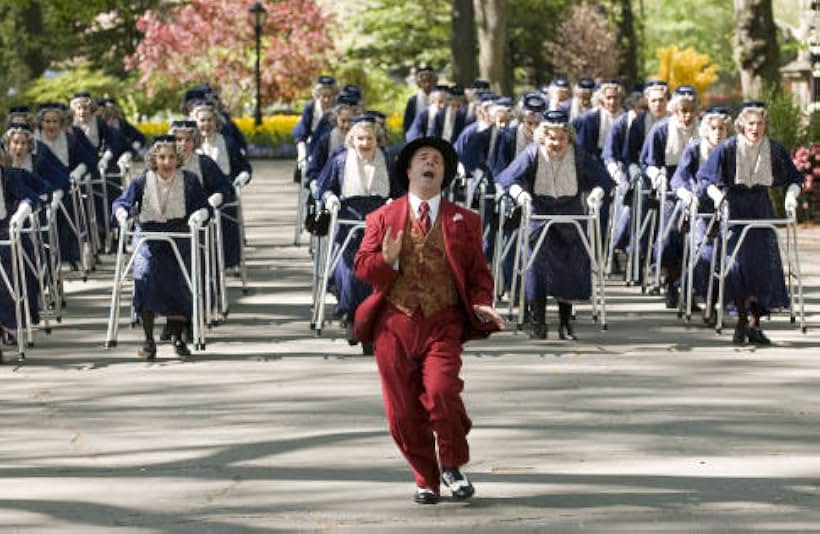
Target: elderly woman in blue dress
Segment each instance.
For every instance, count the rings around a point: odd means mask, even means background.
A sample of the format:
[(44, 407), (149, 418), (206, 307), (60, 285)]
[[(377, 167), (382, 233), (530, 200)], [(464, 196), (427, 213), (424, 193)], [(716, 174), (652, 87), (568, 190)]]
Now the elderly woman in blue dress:
[(309, 142), (324, 115), (330, 112), (337, 94), (337, 82), (333, 76), (323, 75), (318, 78), (312, 93), (312, 99), (307, 102), (304, 108), (300, 119), (291, 133), (297, 145), (297, 160), (301, 162), (307, 160), (308, 153), (307, 148)]
[[(689, 143), (697, 138), (698, 101), (696, 91), (692, 86), (683, 85), (676, 88), (668, 105), (670, 116), (655, 123), (647, 135), (641, 151), (640, 164), (642, 171), (649, 179), (653, 189), (658, 193), (661, 188), (662, 182), (668, 186), (668, 180), (674, 175), (685, 148)], [(665, 275), (666, 293), (666, 307), (672, 309), (678, 306), (679, 282), (683, 249), (683, 237), (674, 224), (663, 243), (661, 267)], [(665, 210), (665, 224), (669, 224), (676, 211), (677, 202), (660, 198), (660, 209)], [(657, 232), (665, 232), (664, 228), (658, 228)]]
[(420, 137), (437, 136), (441, 136), (441, 131), (437, 129), (437, 118), (442, 111), (446, 108), (450, 87), (446, 85), (437, 85), (430, 91), (429, 102), (427, 107), (416, 115), (405, 135), (405, 141), (408, 143)]
[[(725, 140), (733, 129), (732, 120), (727, 109), (720, 106), (708, 108), (701, 118), (698, 129), (699, 135), (683, 151), (674, 174), (670, 181), (670, 190), (675, 192), (683, 207), (693, 213), (711, 213), (715, 210), (711, 201), (705, 194), (705, 187), (701, 187), (699, 183), (698, 172), (718, 145)], [(713, 247), (711, 241), (707, 241), (700, 249), (693, 274), (693, 295), (705, 301), (711, 278), (710, 270)], [(704, 240), (708, 224), (704, 218), (698, 218), (694, 223), (690, 222), (690, 231), (694, 233), (695, 243), (700, 243)], [(710, 321), (717, 316), (710, 313)]]
[[(8, 167), (3, 163), (0, 167), (0, 240), (9, 240), (11, 225), (21, 227), (35, 208), (39, 205), (38, 195), (26, 184), (30, 182), (27, 176), (29, 173), (23, 169)], [(12, 342), (18, 325), (18, 319), (12, 295), (4, 280), (0, 278), (0, 331), (5, 342)], [(11, 252), (9, 246), (0, 246), (0, 262), (8, 280), (12, 283), (12, 271)], [(29, 295), (30, 304), (36, 303), (36, 296)], [(8, 157), (0, 151), (0, 160), (4, 160)], [(27, 287), (31, 289), (31, 283), (27, 279)], [(0, 362), (2, 355), (0, 351)]]
[[(215, 163), (221, 172), (235, 185), (243, 187), (250, 182), (252, 170), (249, 162), (239, 147), (232, 138), (219, 132), (222, 117), (211, 104), (201, 102), (194, 105), (192, 111), (192, 119), (196, 122), (201, 138), (197, 153), (207, 156)], [(241, 238), (239, 224), (223, 217), (223, 247), (226, 267), (238, 267), (241, 260), (240, 250)], [(236, 207), (226, 207), (224, 213), (234, 219), (238, 218), (238, 212)]]
[[(518, 203), (531, 202), (534, 215), (572, 215), (586, 213), (581, 194), (587, 193), (587, 205), (599, 207), (604, 195), (615, 185), (597, 158), (573, 143), (574, 133), (565, 112), (549, 111), (535, 132), (535, 143), (530, 145), (496, 178), (498, 185), (505, 188)], [(589, 300), (591, 293), (590, 259), (575, 226), (557, 225), (551, 228), (539, 251), (532, 269), (527, 273), (526, 294), (530, 311), (530, 336), (536, 339), (547, 339), (546, 315), (547, 297), (552, 296), (558, 301), (560, 325), (559, 334), (560, 339), (576, 339), (570, 320), (572, 302)], [(536, 239), (543, 222), (534, 222), (530, 230), (532, 239)]]
[[(344, 148), (336, 152), (323, 169), (318, 181), (318, 195), (326, 205), (337, 204), (340, 209), (339, 216), (345, 219), (364, 220), (367, 214), (382, 206), (389, 198), (397, 198), (403, 192), (396, 182), (392, 169), (392, 162), (386, 150), (378, 144), (380, 133), (374, 117), (367, 115), (355, 117), (354, 123), (347, 134)], [(353, 333), (353, 317), (358, 306), (372, 291), (370, 286), (358, 280), (354, 275), (353, 261), (364, 233), (359, 232), (346, 249), (333, 274), (333, 283), (337, 291), (338, 303), (335, 310), (336, 316), (341, 317), (347, 326), (347, 338), (352, 345), (358, 342)], [(347, 235), (346, 229), (342, 226), (336, 236), (336, 245), (342, 245)], [(362, 346), (365, 353), (370, 350), (370, 346)]]
[(127, 143), (128, 150), (134, 155), (138, 155), (146, 147), (147, 141), (145, 135), (143, 134), (126, 119), (121, 109), (118, 105), (116, 99), (109, 97), (105, 97), (97, 100), (97, 107), (101, 117), (108, 127), (121, 133)]
[[(138, 232), (189, 232), (191, 225), (200, 225), (208, 219), (210, 210), (206, 194), (197, 176), (181, 168), (183, 163), (182, 152), (178, 149), (175, 137), (164, 135), (156, 137), (146, 156), (147, 169), (130, 183), (126, 190), (114, 203), (114, 215), (120, 223), (133, 215)], [(133, 266), (134, 290), (133, 308), (140, 318), (146, 339), (138, 352), (139, 356), (150, 360), (156, 357), (156, 345), (153, 333), (156, 314), (167, 316), (176, 355), (185, 356), (190, 354), (182, 334), (193, 313), (193, 299), (171, 245), (163, 241), (145, 241), (136, 252), (136, 259)], [(174, 239), (188, 270), (190, 270), (190, 241), (186, 239)]]
[[(35, 132), (38, 166), (43, 165), (47, 170), (41, 172), (67, 195), (72, 182), (76, 183), (88, 172), (94, 170), (97, 160), (97, 155), (93, 147), (88, 143), (76, 128), (68, 126), (67, 110), (59, 103), (44, 103), (39, 106), (36, 119), (37, 128)], [(64, 202), (67, 211), (60, 210), (57, 222), (60, 244), (61, 259), (76, 269), (80, 258), (79, 240), (71, 228), (77, 218), (72, 202)]]
[[(705, 191), (717, 207), (726, 200), (730, 219), (762, 219), (775, 218), (775, 213), (768, 194), (771, 187), (785, 187), (785, 208), (787, 212), (795, 210), (804, 177), (795, 167), (790, 155), (782, 145), (768, 137), (768, 114), (764, 102), (752, 101), (744, 103), (735, 121), (736, 134), (719, 145), (698, 172), (699, 191)], [(746, 341), (767, 346), (771, 342), (761, 329), (760, 317), (771, 310), (788, 307), (789, 301), (777, 239), (771, 229), (752, 229), (748, 233), (726, 277), (726, 303), (734, 303), (738, 316), (733, 338), (734, 343), (743, 345)], [(728, 254), (733, 254), (741, 230), (740, 226), (731, 229), (728, 245)]]
[(423, 111), (429, 106), (431, 92), (438, 80), (438, 76), (432, 68), (424, 66), (417, 69), (415, 77), (418, 90), (417, 93), (409, 98), (405, 106), (402, 125), (405, 137), (417, 115)]
[(569, 80), (565, 76), (558, 75), (553, 78), (549, 85), (541, 89), (548, 101), (548, 110), (561, 110), (565, 109), (569, 102), (571, 97), (571, 89)]
[(579, 77), (573, 88), (573, 94), (571, 99), (562, 103), (561, 110), (567, 112), (571, 121), (583, 114), (593, 110), (594, 106), (593, 99), (593, 95), (595, 91), (595, 82), (592, 78), (586, 77)]
[(358, 100), (354, 96), (346, 94), (340, 94), (333, 108), (323, 120), (327, 121), (330, 127), (324, 129), (323, 133), (316, 132), (311, 142), (310, 155), (306, 171), (307, 181), (309, 183), (317, 178), (327, 162), (337, 150), (344, 146), (347, 133), (350, 128), (353, 117), (360, 115), (362, 110)]

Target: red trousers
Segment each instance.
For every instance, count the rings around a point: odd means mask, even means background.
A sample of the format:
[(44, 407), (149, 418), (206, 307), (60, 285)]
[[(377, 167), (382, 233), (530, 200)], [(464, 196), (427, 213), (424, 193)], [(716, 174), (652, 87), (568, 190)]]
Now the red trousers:
[[(418, 311), (409, 317), (387, 302), (374, 330), (374, 351), (380, 374), (386, 415), (392, 437), (411, 467), (417, 486), (438, 491), (440, 476), (439, 465), (446, 467), (457, 467), (469, 462), (469, 449), (466, 437), (471, 425), (461, 398), (464, 383), (460, 378), (462, 344), (461, 339), (464, 322), (463, 310), (453, 306), (426, 318)], [(436, 454), (436, 437), (438, 441), (439, 464)]]

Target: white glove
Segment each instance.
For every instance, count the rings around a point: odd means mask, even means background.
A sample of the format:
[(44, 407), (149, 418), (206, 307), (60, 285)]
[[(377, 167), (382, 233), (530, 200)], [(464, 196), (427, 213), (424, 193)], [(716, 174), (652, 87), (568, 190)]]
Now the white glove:
[(658, 190), (666, 179), (665, 169), (654, 166), (648, 166), (646, 170), (646, 174), (650, 179), (653, 189)]
[(223, 203), (223, 194), (218, 192), (213, 194), (208, 198), (208, 202), (213, 208), (217, 208), (219, 206)]
[(513, 198), (518, 205), (524, 205), (524, 204), (532, 201), (531, 195), (517, 184), (514, 184), (510, 187), (509, 192), (510, 196)]
[(102, 174), (106, 170), (111, 159), (113, 159), (113, 154), (110, 150), (106, 150), (98, 162), (98, 168)]
[(787, 213), (795, 212), (797, 208), (798, 204), (797, 199), (801, 191), (800, 185), (796, 184), (791, 184), (788, 188), (785, 195), (784, 208)]
[(633, 163), (629, 165), (629, 175), (631, 180), (634, 181), (641, 175), (641, 171), (639, 166), (637, 164)]
[(52, 201), (56, 200), (57, 202), (61, 201), (64, 195), (64, 193), (62, 189), (57, 189), (53, 191), (52, 196)]
[(699, 202), (696, 196), (690, 191), (683, 187), (679, 187), (676, 191), (677, 198), (681, 200), (685, 206), (687, 206), (691, 212), (696, 213), (698, 208)]
[(117, 165), (122, 168), (123, 167), (130, 167), (132, 160), (133, 156), (132, 156), (131, 152), (126, 151), (118, 158)]
[(188, 221), (188, 225), (192, 227), (198, 227), (208, 219), (208, 210), (205, 208), (201, 208), (196, 211), (190, 216)]
[(301, 166), (306, 162), (307, 158), (307, 150), (305, 141), (300, 141), (297, 145), (297, 165)]
[(115, 213), (115, 217), (118, 222), (121, 226), (125, 224), (128, 218), (128, 212), (124, 207), (119, 207)]
[(718, 207), (722, 202), (724, 198), (724, 195), (716, 185), (712, 184), (707, 187), (707, 194), (712, 200), (715, 206)]
[(620, 172), (621, 172), (621, 168), (619, 164), (616, 160), (611, 160), (606, 164), (606, 168), (608, 172), (613, 178)]
[(134, 151), (139, 152), (142, 148), (142, 144), (138, 141), (135, 140), (131, 145)]
[(335, 194), (331, 192), (327, 192), (324, 196), (324, 204), (326, 209), (330, 211), (338, 210), (341, 205), (339, 198)]
[(81, 180), (87, 171), (87, 166), (83, 163), (79, 163), (75, 169), (70, 173), (70, 177), (73, 182), (77, 182)]
[(15, 226), (22, 227), (24, 222), (26, 218), (30, 216), (32, 212), (31, 204), (25, 201), (21, 201), (16, 211), (13, 215), (10, 221), (11, 226)]
[(462, 162), (459, 162), (457, 166), (457, 175), (460, 176), (465, 176), (466, 174), (466, 170), (464, 167)]
[(592, 190), (588, 195), (586, 200), (588, 207), (592, 210), (598, 210), (601, 206), (604, 195), (604, 190), (599, 186), (595, 186)]
[(480, 181), (484, 176), (484, 172), (481, 168), (477, 168), (472, 171), (472, 176), (476, 181)]
[(233, 183), (234, 187), (238, 187), (241, 188), (245, 186), (248, 182), (252, 176), (246, 171), (242, 171), (236, 178)]

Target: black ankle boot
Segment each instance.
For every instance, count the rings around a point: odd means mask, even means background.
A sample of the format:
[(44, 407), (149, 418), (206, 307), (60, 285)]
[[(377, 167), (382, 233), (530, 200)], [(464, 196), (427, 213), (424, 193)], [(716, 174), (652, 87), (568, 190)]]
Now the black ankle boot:
[(559, 338), (562, 340), (577, 340), (577, 338), (574, 334), (573, 328), (571, 324), (571, 313), (572, 309), (571, 304), (563, 302), (559, 302), (559, 318), (560, 322), (559, 331)]
[(741, 345), (745, 343), (747, 338), (748, 332), (748, 322), (747, 317), (744, 313), (743, 315), (738, 315), (738, 319), (735, 328), (733, 338), (733, 343), (737, 345)]
[(178, 356), (189, 356), (192, 355), (184, 340), (183, 333), (185, 329), (185, 321), (174, 320), (173, 322), (169, 321), (169, 328), (171, 332), (171, 340), (173, 344), (175, 352)]
[(665, 302), (666, 309), (674, 309), (678, 308), (679, 298), (679, 291), (677, 287), (672, 283), (668, 283), (667, 288)]
[(546, 299), (540, 300), (530, 301), (528, 305), (530, 312), (530, 338), (535, 339), (547, 339), (546, 310)]
[(138, 356), (147, 360), (154, 360), (156, 356), (156, 345), (153, 337), (154, 321), (155, 317), (153, 312), (149, 311), (144, 311), (140, 313), (140, 321), (144, 331), (145, 340), (142, 346), (138, 351)]

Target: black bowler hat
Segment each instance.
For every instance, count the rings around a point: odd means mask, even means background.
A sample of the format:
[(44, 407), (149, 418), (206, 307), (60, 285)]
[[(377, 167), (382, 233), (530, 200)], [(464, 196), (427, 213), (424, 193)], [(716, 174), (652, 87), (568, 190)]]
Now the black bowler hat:
[(416, 151), (423, 147), (431, 147), (438, 150), (441, 153), (444, 160), (444, 176), (442, 184), (442, 190), (450, 184), (457, 173), (458, 163), (458, 157), (451, 143), (439, 137), (422, 137), (414, 140), (404, 146), (401, 151), (396, 161), (396, 170), (398, 182), (406, 191), (409, 187), (409, 180), (407, 176), (407, 172), (412, 158)]

